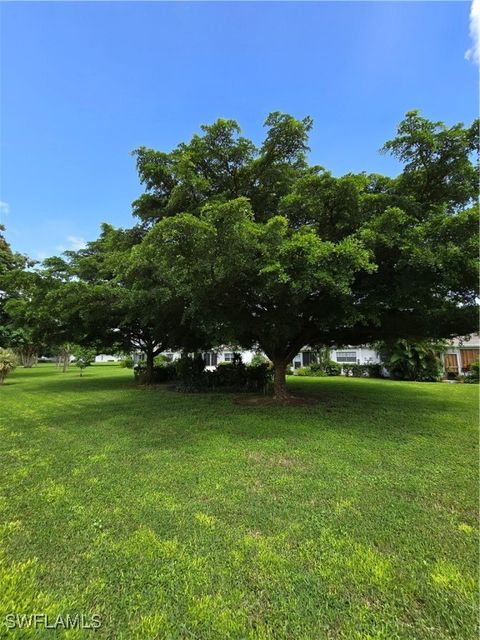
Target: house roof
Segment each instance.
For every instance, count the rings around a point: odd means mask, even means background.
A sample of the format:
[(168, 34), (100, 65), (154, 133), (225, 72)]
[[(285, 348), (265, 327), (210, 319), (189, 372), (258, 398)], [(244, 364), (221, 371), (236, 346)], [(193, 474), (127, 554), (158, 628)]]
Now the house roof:
[(472, 334), (468, 336), (460, 336), (453, 338), (450, 342), (451, 345), (455, 347), (466, 348), (480, 348), (480, 336), (477, 332), (476, 334)]

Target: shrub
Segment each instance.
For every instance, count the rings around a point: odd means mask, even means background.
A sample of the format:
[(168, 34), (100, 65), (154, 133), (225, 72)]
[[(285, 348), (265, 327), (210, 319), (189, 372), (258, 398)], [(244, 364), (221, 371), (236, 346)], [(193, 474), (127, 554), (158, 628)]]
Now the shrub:
[(196, 392), (205, 387), (205, 362), (200, 354), (193, 356), (186, 354), (182, 354), (181, 358), (175, 361), (174, 365), (179, 382), (177, 386), (178, 390), (186, 392)]
[(249, 364), (249, 366), (256, 366), (262, 364), (269, 364), (271, 367), (271, 363), (270, 360), (260, 353), (256, 353), (252, 358)]
[(154, 366), (162, 366), (171, 362), (171, 360), (166, 356), (162, 354), (160, 354), (154, 357)]
[(360, 364), (352, 364), (350, 368), (351, 374), (354, 377), (364, 377), (366, 374), (365, 366)]
[(268, 362), (248, 365), (245, 370), (246, 376), (246, 391), (267, 392), (273, 381), (273, 368), (269, 360)]
[(328, 376), (336, 376), (340, 375), (342, 370), (341, 365), (335, 362), (336, 361), (329, 360), (325, 365), (325, 374)]
[(217, 391), (242, 392), (248, 391), (264, 392), (271, 383), (273, 376), (273, 370), (269, 361), (246, 365), (238, 358), (231, 362), (220, 362), (215, 370), (205, 370), (203, 359), (196, 357), (184, 356), (176, 363), (178, 379), (177, 390), (186, 392)]
[(18, 364), (18, 360), (15, 354), (12, 350), (8, 349), (0, 348), (0, 384), (2, 384), (9, 373), (10, 373), (15, 369)]
[(324, 374), (325, 372), (325, 367), (324, 363), (320, 362), (311, 362), (309, 368), (312, 374), (313, 375)]
[(473, 382), (479, 382), (480, 370), (480, 361), (478, 360), (471, 364), (471, 370), (469, 378), (471, 378), (472, 383)]
[(242, 388), (246, 382), (246, 378), (245, 365), (241, 361), (235, 362), (223, 362), (218, 364), (216, 370), (208, 372), (210, 381), (214, 387), (231, 388)]
[(374, 378), (383, 378), (383, 371), (382, 364), (378, 363), (371, 363), (366, 365), (368, 376)]
[(471, 365), (470, 372), (462, 377), (464, 383), (471, 384), (479, 384), (479, 361), (476, 361)]
[[(159, 384), (174, 380), (177, 378), (177, 372), (175, 364), (170, 363), (158, 366), (154, 366), (151, 383), (155, 384)], [(141, 384), (145, 384), (146, 365), (143, 363), (139, 363), (134, 368), (134, 373), (135, 381)]]
[(119, 363), (121, 368), (126, 368), (133, 369), (134, 365), (134, 361), (132, 356), (127, 356), (127, 357), (119, 361), (121, 362)]
[(302, 377), (305, 377), (310, 375), (310, 371), (309, 368), (304, 367), (300, 367), (294, 371), (294, 375)]

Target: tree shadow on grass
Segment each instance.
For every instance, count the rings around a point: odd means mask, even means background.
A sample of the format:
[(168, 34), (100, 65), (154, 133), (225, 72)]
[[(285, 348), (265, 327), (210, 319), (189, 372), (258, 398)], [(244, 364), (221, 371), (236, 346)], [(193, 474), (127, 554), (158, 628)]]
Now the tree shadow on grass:
[[(322, 433), (333, 432), (366, 438), (404, 441), (417, 436), (441, 438), (443, 429), (448, 426), (450, 417), (459, 418), (459, 412), (468, 414), (464, 397), (459, 399), (444, 385), (413, 385), (405, 383), (366, 380), (290, 381), (290, 391), (315, 398), (315, 403), (298, 406), (277, 406), (273, 403), (262, 406), (244, 406), (233, 403), (238, 394), (186, 394), (159, 389), (138, 388), (131, 379), (121, 376), (70, 376), (62, 378), (60, 374), (58, 378), (46, 378), (44, 387), (36, 389), (44, 394), (58, 394), (63, 403), (56, 409), (54, 398), (43, 410), (40, 403), (36, 411), (38, 418), (70, 431), (82, 430), (82, 436), (90, 437), (98, 430), (107, 429), (109, 433), (138, 440), (142, 447), (170, 449), (193, 445), (196, 441), (221, 434), (228, 439), (271, 440), (277, 439), (292, 443), (298, 440), (322, 437)], [(74, 395), (71, 404), (65, 402), (65, 394)]]

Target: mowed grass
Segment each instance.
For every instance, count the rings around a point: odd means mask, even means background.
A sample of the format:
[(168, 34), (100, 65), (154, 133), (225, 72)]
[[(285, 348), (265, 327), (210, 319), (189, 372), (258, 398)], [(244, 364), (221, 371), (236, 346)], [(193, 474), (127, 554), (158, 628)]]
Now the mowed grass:
[[(239, 406), (227, 395), (183, 395), (163, 389), (138, 389), (132, 383), (131, 372), (115, 366), (93, 365), (81, 379), (76, 368), (63, 375), (50, 364), (28, 370), (17, 370), (0, 390), (1, 504), (0, 624), (6, 613), (99, 614), (103, 622), (95, 637), (115, 639), (250, 639), (267, 640), (476, 638), (477, 517), (477, 387), (470, 385), (418, 384), (364, 379), (289, 379), (290, 390), (318, 396), (318, 404), (301, 407)], [(12, 630), (0, 626), (2, 638), (87, 638), (93, 631)]]

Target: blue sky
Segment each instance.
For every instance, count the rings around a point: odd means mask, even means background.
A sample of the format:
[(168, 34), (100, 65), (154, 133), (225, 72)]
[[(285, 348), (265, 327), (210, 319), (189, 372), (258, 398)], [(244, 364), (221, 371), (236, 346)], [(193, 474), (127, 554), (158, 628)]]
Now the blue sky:
[(142, 192), (130, 151), (141, 144), (167, 151), (219, 116), (238, 119), (244, 134), (260, 142), (263, 120), (270, 111), (279, 110), (301, 117), (311, 115), (316, 123), (311, 139), (311, 159), (338, 174), (364, 170), (393, 174), (399, 169), (394, 161), (377, 153), (406, 111), (419, 107), (427, 118), (469, 122), (477, 115), (477, 66), (464, 58), (469, 42), (469, 2), (181, 3), (127, 2), (33, 2), (14, 2), (1, 4), (2, 73), (1, 218), (13, 248), (40, 259), (95, 238), (102, 220), (121, 226), (132, 225), (131, 202)]

